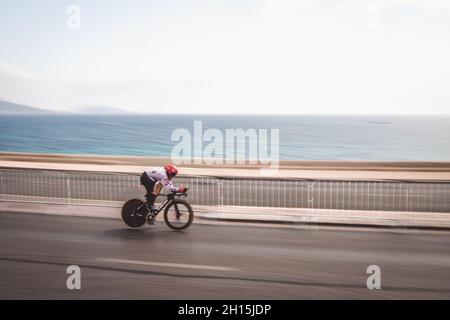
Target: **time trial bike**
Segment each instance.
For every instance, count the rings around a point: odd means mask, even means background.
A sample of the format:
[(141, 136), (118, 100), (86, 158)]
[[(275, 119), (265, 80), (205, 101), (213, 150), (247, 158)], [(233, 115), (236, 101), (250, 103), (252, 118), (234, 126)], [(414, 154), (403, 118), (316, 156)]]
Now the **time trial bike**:
[(173, 230), (182, 231), (187, 229), (193, 223), (194, 214), (191, 206), (188, 201), (184, 200), (187, 196), (186, 192), (181, 193), (175, 192), (176, 193), (162, 194), (158, 196), (166, 196), (166, 198), (157, 209), (150, 213), (145, 202), (139, 199), (131, 199), (125, 202), (122, 208), (122, 220), (129, 228), (136, 229), (142, 227), (146, 222), (152, 225), (151, 220), (153, 215), (154, 219), (160, 212), (164, 210), (164, 220), (167, 226)]

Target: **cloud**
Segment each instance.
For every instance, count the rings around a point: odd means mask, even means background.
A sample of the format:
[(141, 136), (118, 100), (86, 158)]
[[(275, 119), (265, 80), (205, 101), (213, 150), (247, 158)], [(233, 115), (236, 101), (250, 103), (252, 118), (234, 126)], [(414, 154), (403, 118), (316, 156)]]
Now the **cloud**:
[(15, 65), (14, 65), (0, 61), (0, 74), (10, 77), (22, 80), (34, 81), (38, 81), (42, 79), (38, 76), (29, 71)]
[(3, 100), (53, 110), (67, 110), (67, 90), (64, 85), (55, 81), (51, 81), (40, 75), (18, 66), (8, 63), (0, 62), (0, 96)]

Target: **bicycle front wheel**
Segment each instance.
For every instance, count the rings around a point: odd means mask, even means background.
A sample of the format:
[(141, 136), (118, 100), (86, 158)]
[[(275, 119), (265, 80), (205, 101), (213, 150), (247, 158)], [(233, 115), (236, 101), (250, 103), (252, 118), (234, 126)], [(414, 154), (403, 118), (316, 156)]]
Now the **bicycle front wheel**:
[(192, 224), (193, 220), (193, 212), (192, 208), (189, 203), (183, 200), (174, 200), (168, 206), (165, 210), (164, 215), (164, 219), (167, 226), (174, 230), (181, 231), (186, 229)]
[(142, 227), (145, 223), (147, 214), (148, 214), (146, 206), (141, 200), (137, 199), (131, 199), (124, 204), (122, 208), (122, 219), (125, 224), (129, 227), (135, 229)]

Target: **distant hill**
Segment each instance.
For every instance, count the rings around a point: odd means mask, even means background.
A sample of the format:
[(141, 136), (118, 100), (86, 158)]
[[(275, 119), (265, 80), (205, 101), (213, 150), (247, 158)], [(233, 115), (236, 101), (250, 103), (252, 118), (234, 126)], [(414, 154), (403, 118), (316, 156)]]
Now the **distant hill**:
[(42, 115), (55, 113), (52, 111), (38, 108), (32, 107), (25, 105), (4, 101), (0, 101), (0, 114), (4, 114), (3, 115), (7, 114), (14, 115), (12, 114), (27, 115), (38, 115), (42, 114)]
[(37, 115), (56, 114), (60, 113), (63, 114), (74, 115), (78, 114), (99, 115), (116, 115), (132, 114), (132, 112), (117, 108), (105, 106), (98, 106), (80, 107), (75, 110), (71, 110), (71, 112), (60, 112), (43, 109), (15, 103), (0, 100), (0, 115)]
[(123, 114), (128, 114), (132, 113), (132, 112), (118, 108), (105, 106), (89, 106), (87, 107), (82, 107), (77, 109), (76, 112), (86, 114), (97, 114), (104, 115)]

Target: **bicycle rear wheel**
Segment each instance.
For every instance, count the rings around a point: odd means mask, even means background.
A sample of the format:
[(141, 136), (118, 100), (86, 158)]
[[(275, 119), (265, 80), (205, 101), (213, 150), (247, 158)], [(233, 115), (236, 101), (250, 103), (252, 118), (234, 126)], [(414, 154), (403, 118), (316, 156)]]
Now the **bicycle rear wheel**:
[(124, 204), (122, 208), (122, 219), (125, 224), (129, 227), (135, 229), (142, 227), (146, 221), (146, 217), (148, 213), (146, 206), (142, 200), (136, 199), (131, 199)]
[(181, 231), (186, 229), (192, 224), (193, 220), (193, 212), (192, 208), (189, 203), (183, 200), (175, 200), (169, 204), (165, 210), (164, 215), (164, 219), (167, 226), (174, 230)]

